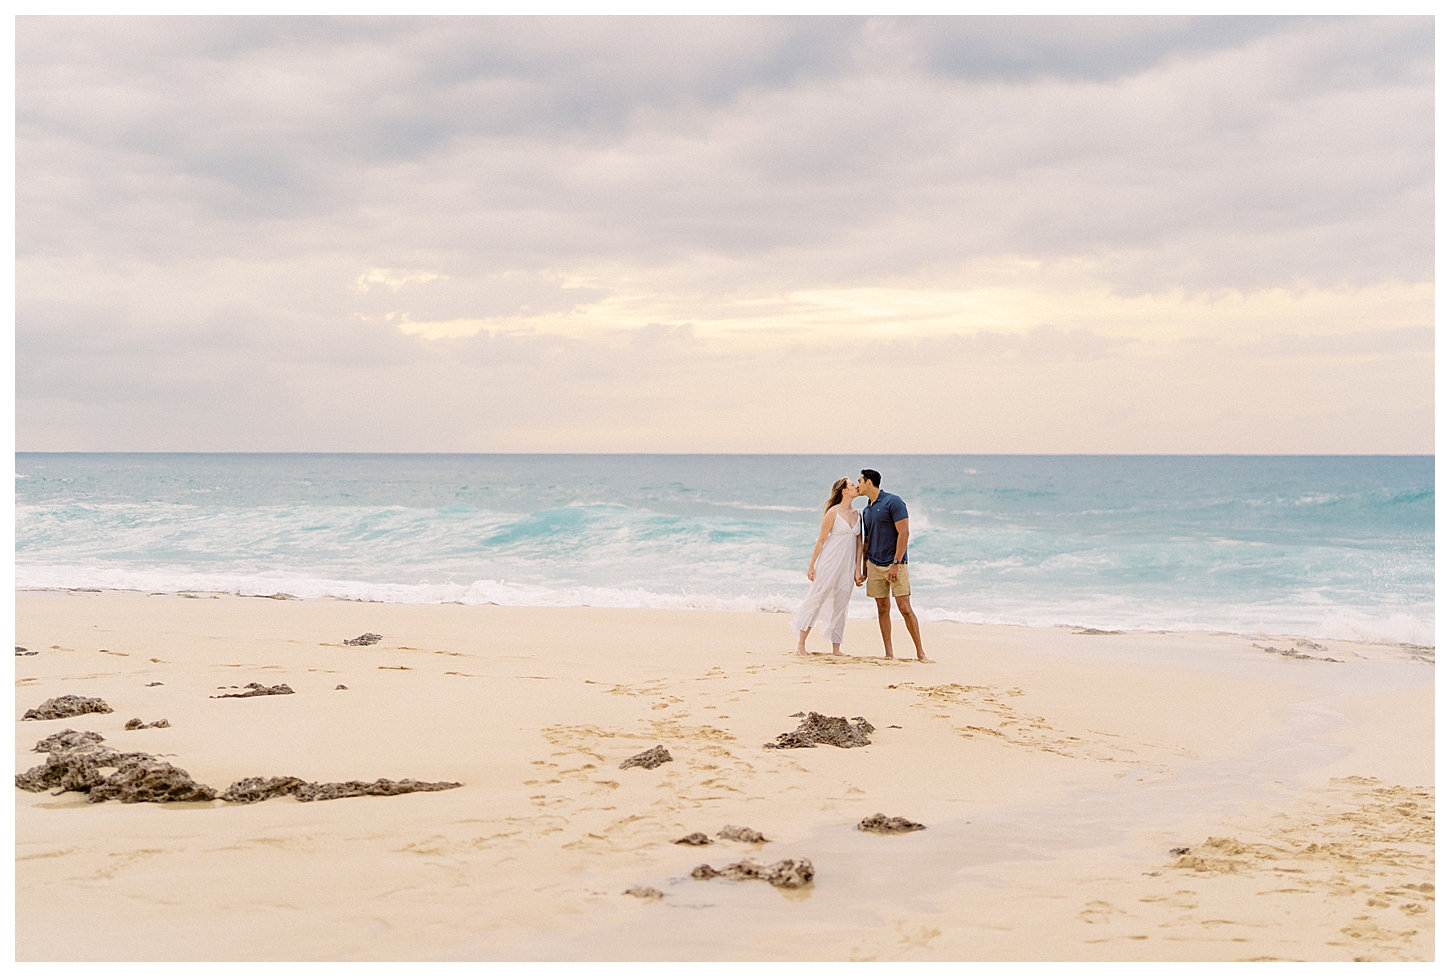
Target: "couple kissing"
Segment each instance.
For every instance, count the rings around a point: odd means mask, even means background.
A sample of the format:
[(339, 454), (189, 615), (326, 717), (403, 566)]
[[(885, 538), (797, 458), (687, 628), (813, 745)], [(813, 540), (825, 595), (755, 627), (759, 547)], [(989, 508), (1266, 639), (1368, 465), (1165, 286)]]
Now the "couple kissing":
[[(798, 637), (797, 654), (807, 656), (806, 637), (817, 622), (822, 622), (832, 645), (832, 654), (839, 656), (852, 588), (865, 584), (867, 596), (874, 599), (886, 658), (893, 659), (891, 603), (893, 597), (915, 646), (917, 661), (927, 662), (920, 635), (919, 622), (911, 606), (907, 551), (909, 536), (909, 519), (906, 505), (899, 496), (881, 490), (881, 473), (863, 468), (858, 483), (842, 477), (833, 485), (807, 572), (812, 587), (791, 622)], [(854, 501), (863, 495), (869, 502), (862, 511), (855, 510)]]

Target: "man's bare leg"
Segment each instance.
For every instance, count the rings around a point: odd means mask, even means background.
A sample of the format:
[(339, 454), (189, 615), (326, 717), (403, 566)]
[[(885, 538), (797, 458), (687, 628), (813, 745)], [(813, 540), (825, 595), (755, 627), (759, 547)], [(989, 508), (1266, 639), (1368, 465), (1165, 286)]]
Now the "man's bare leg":
[(806, 656), (808, 653), (806, 649), (806, 640), (811, 628), (807, 628), (805, 631), (799, 632), (799, 638), (797, 652), (798, 655)]
[(885, 651), (885, 658), (890, 659), (894, 658), (891, 639), (890, 602), (888, 598), (878, 596), (876, 600), (878, 611), (878, 621)]
[(896, 597), (896, 603), (904, 619), (909, 633), (915, 645), (918, 661), (929, 662), (924, 652), (920, 635), (919, 621), (910, 604), (909, 595)]

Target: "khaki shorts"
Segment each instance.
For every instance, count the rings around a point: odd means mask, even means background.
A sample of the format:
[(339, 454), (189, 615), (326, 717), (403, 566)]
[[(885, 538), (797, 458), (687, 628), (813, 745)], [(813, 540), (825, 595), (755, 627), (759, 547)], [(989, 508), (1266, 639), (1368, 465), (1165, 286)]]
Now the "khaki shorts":
[(867, 596), (873, 598), (884, 598), (889, 595), (898, 597), (911, 595), (908, 567), (904, 563), (898, 565), (898, 573), (895, 584), (888, 580), (887, 575), (889, 568), (876, 565), (868, 560), (866, 564), (867, 569), (866, 592)]

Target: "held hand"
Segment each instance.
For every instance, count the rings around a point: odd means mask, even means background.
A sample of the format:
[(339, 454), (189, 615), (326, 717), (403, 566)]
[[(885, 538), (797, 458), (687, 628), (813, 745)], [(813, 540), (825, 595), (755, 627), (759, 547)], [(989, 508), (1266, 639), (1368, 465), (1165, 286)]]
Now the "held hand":
[(858, 572), (855, 575), (855, 586), (859, 587), (863, 585), (865, 581), (865, 576)]
[(812, 564), (808, 569), (806, 574), (809, 581), (813, 582), (815, 578), (815, 568)]

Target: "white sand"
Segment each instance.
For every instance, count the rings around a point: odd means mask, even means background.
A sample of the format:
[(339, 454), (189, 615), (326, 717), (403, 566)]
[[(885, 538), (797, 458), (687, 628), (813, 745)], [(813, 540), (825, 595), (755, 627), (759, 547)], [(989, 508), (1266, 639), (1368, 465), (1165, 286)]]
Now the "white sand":
[[(926, 624), (931, 665), (881, 661), (873, 621), (849, 621), (845, 649), (861, 657), (795, 659), (786, 615), (407, 605), (104, 593), (20, 592), (16, 642), (41, 654), (17, 658), (17, 714), (65, 692), (105, 698), (114, 713), (16, 725), (17, 770), (43, 761), (28, 748), (63, 727), (100, 731), (114, 748), (154, 752), (218, 789), (249, 775), (292, 775), (315, 781), (402, 779), (463, 781), (456, 791), (303, 803), (287, 797), (253, 805), (88, 803), (83, 795), (16, 792), (16, 942), (18, 959), (707, 959), (1048, 960), (1433, 959), (1433, 665), (1398, 647), (1185, 633), (1088, 635), (1065, 630)], [(801, 710), (868, 719), (877, 729), (868, 748), (764, 751)], [(701, 861), (719, 867), (742, 858), (811, 858), (817, 880), (802, 890), (688, 877)], [(770, 843), (677, 847), (670, 839), (731, 824), (762, 830)], [(855, 831), (856, 821), (877, 811), (926, 823), (926, 831), (885, 838)], [(296, 695), (224, 700), (209, 697), (251, 681), (290, 684)], [(660, 743), (675, 757), (657, 770), (618, 769), (621, 760)], [(124, 732), (129, 718), (170, 719), (171, 728)], [(370, 630), (385, 637), (376, 647), (342, 647), (341, 640)], [(1253, 644), (1344, 660), (1286, 659)], [(622, 894), (637, 884), (665, 893), (653, 902)]]

